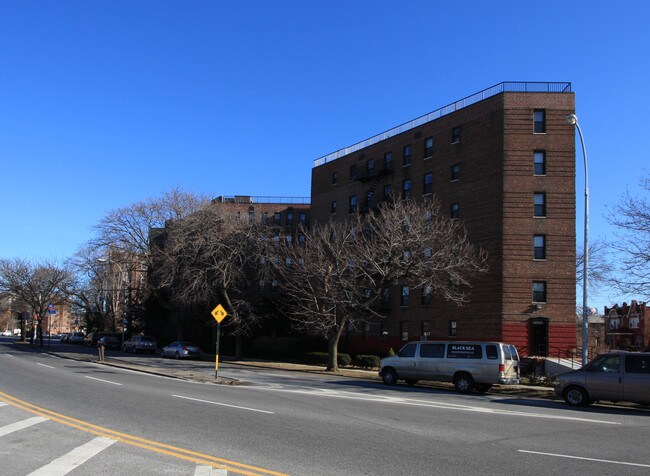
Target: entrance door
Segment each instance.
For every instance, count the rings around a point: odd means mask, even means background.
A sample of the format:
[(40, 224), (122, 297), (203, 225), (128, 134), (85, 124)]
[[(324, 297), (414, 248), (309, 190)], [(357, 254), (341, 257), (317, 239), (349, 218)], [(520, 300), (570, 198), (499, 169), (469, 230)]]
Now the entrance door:
[(530, 334), (532, 355), (541, 356), (548, 356), (548, 318), (540, 317), (530, 319)]

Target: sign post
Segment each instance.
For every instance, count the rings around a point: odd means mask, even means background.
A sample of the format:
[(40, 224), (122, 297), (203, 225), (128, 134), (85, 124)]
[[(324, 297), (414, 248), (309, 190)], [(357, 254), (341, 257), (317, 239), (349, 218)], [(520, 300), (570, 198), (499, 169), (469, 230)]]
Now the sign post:
[(215, 371), (215, 380), (218, 376), (219, 353), (220, 331), (220, 324), (223, 319), (227, 316), (227, 313), (221, 304), (218, 304), (211, 312), (212, 316), (213, 316), (217, 323), (216, 346)]

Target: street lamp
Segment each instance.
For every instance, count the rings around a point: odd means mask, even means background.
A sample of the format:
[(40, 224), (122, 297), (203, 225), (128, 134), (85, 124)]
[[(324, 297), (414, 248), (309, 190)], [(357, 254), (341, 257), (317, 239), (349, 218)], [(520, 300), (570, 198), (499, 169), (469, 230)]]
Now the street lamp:
[(578, 132), (580, 139), (583, 153), (584, 163), (584, 174), (585, 178), (584, 187), (584, 243), (583, 272), (583, 300), (582, 307), (583, 311), (582, 334), (582, 366), (586, 365), (588, 358), (588, 309), (587, 305), (588, 297), (588, 262), (589, 258), (588, 237), (589, 207), (588, 173), (587, 160), (587, 154), (582, 132), (578, 121), (578, 117), (573, 113), (565, 117), (568, 124), (574, 125)]

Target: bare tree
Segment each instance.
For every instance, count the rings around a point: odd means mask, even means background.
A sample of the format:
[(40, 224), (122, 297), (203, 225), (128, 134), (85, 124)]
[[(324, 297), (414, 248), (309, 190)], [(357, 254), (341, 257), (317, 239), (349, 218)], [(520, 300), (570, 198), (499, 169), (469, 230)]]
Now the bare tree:
[[(92, 256), (94, 260), (103, 260), (104, 267), (101, 272), (109, 274), (103, 278), (105, 288), (104, 299), (108, 299), (114, 320), (131, 319), (130, 325), (137, 327), (144, 327), (144, 323), (138, 318), (144, 316), (143, 303), (150, 294), (156, 294), (157, 288), (146, 286), (150, 282), (143, 277), (152, 264), (150, 241), (152, 231), (164, 228), (167, 223), (181, 220), (209, 204), (209, 200), (204, 196), (182, 191), (176, 188), (158, 197), (135, 203), (127, 207), (109, 211), (94, 228), (98, 235), (87, 245), (91, 253), (85, 252), (86, 256)], [(86, 262), (80, 269), (93, 270), (96, 264)]]
[[(67, 290), (72, 287), (73, 275), (64, 267), (49, 261), (34, 263), (24, 259), (1, 259), (0, 264), (0, 292), (13, 298), (15, 305), (22, 308), (21, 312), (28, 312), (35, 316), (38, 324), (44, 322), (49, 305), (59, 305), (65, 303), (67, 298)], [(42, 344), (42, 325), (38, 325), (38, 332)], [(24, 340), (24, 322), (21, 333)]]
[[(619, 253), (617, 257), (617, 265), (618, 271), (613, 281), (625, 293), (645, 296), (646, 299), (650, 298), (650, 202), (646, 196), (636, 197), (626, 193), (621, 199), (617, 206), (611, 211), (608, 218), (610, 223), (617, 227), (619, 232), (616, 240), (609, 243), (610, 247)], [(640, 180), (641, 187), (646, 193), (650, 193), (650, 176)]]
[[(241, 336), (249, 335), (258, 322), (258, 316), (254, 312), (249, 299), (251, 282), (257, 282), (258, 256), (258, 243), (261, 224), (242, 217), (239, 210), (227, 204), (214, 203), (180, 220), (168, 223), (163, 244), (157, 248), (154, 279), (161, 288), (167, 289), (171, 300), (179, 308), (214, 306), (221, 302), (230, 315), (223, 324), (226, 331), (237, 337), (236, 357), (241, 357)], [(176, 312), (177, 337), (182, 338), (183, 312)], [(214, 323), (206, 308), (205, 317), (198, 318), (206, 322)]]
[(347, 325), (374, 317), (381, 317), (376, 305), (383, 291), (392, 285), (403, 284), (422, 289), (436, 297), (461, 304), (465, 303), (472, 278), (486, 270), (486, 256), (469, 242), (459, 221), (450, 219), (441, 212), (439, 204), (434, 199), (421, 202), (402, 200), (391, 204), (386, 203), (377, 211), (366, 216), (356, 215), (346, 221), (327, 223), (302, 232), (307, 238), (296, 245), (287, 246), (280, 242), (268, 248), (269, 263), (279, 276), (285, 305), (296, 327), (321, 335), (328, 340), (328, 370), (337, 370), (338, 342)]
[[(610, 283), (613, 275), (613, 267), (609, 260), (608, 251), (608, 246), (605, 242), (599, 241), (594, 241), (589, 244), (589, 259), (588, 268), (589, 286), (590, 290), (606, 283)], [(580, 287), (582, 284), (584, 269), (584, 251), (581, 247), (576, 254), (576, 281)]]

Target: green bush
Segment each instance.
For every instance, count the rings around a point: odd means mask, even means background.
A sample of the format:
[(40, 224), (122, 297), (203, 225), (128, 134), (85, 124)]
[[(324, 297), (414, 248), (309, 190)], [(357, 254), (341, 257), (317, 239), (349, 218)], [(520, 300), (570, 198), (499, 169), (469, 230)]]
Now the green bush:
[(358, 367), (367, 368), (377, 368), (380, 364), (380, 360), (379, 356), (373, 355), (357, 355), (353, 360), (354, 365)]
[[(307, 353), (305, 359), (307, 363), (314, 365), (320, 365), (327, 366), (328, 362), (328, 353), (324, 352), (311, 352)], [(349, 354), (339, 353), (337, 358), (337, 362), (340, 367), (350, 366), (352, 360)]]

